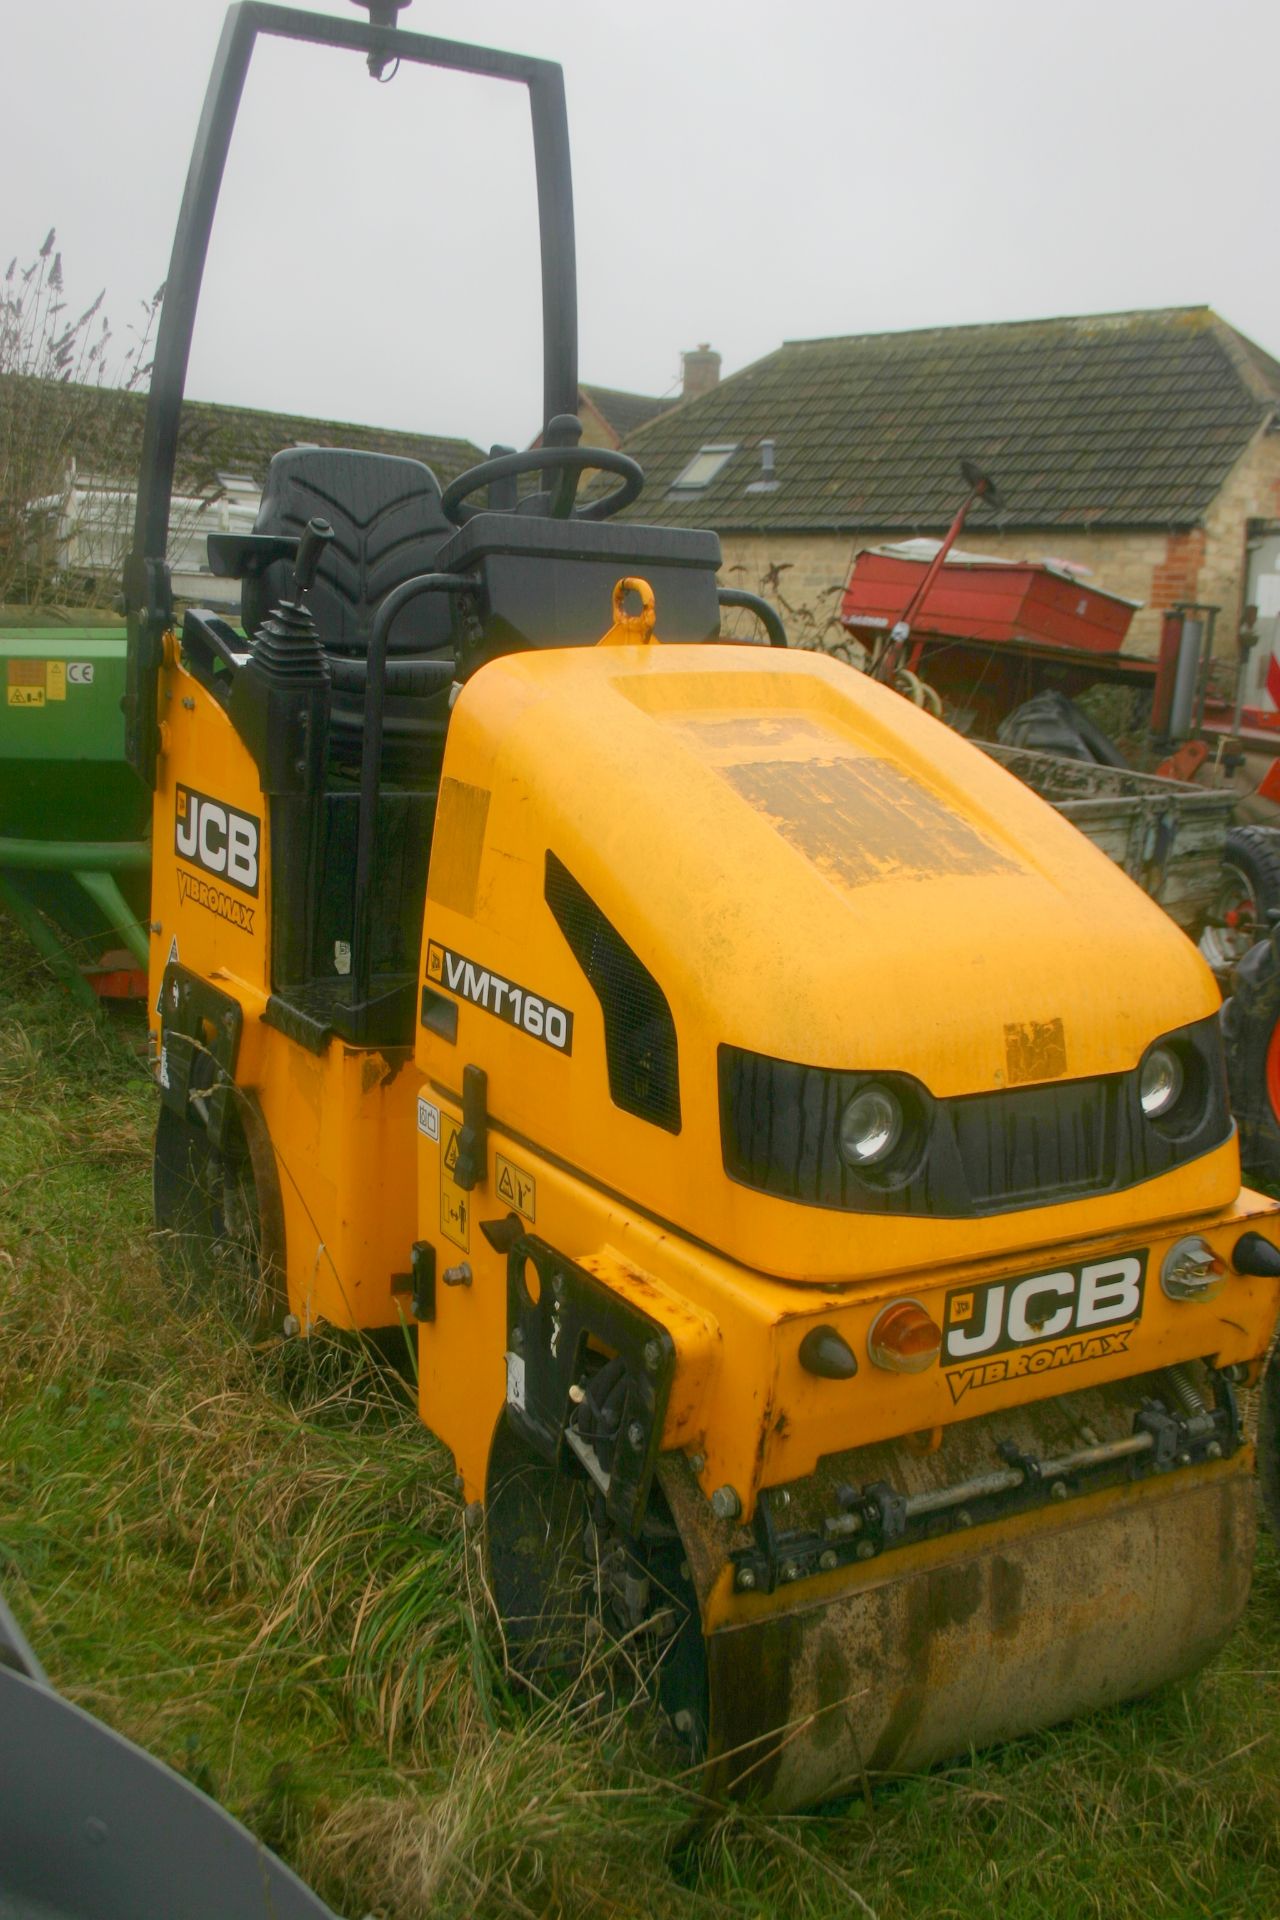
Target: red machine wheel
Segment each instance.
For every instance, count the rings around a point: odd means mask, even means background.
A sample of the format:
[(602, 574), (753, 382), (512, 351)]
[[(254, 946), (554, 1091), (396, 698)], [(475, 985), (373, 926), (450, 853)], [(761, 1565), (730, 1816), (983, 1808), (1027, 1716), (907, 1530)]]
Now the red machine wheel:
[(1280, 1539), (1280, 1349), (1273, 1347), (1262, 1378), (1258, 1409), (1257, 1454), (1260, 1499), (1263, 1515), (1274, 1538)]
[(1280, 1021), (1272, 1030), (1267, 1049), (1266, 1064), (1266, 1087), (1272, 1118), (1280, 1125)]
[(1242, 1166), (1249, 1177), (1272, 1183), (1280, 1182), (1280, 960), (1272, 937), (1252, 946), (1235, 971), (1235, 991), (1222, 1010), (1222, 1025), (1232, 1107), (1238, 1126)]

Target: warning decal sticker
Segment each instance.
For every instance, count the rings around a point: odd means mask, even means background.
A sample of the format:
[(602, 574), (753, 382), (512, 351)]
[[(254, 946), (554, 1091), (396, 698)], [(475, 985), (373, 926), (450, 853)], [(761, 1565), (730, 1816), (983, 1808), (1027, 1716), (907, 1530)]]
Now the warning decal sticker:
[(46, 699), (46, 665), (44, 661), (10, 658), (7, 663), (7, 702), (9, 706), (43, 707)]
[[(179, 944), (176, 934), (171, 939), (166, 963), (166, 967), (179, 963)], [(163, 971), (154, 1011), (159, 1015), (163, 1013)]]
[[(7, 704), (12, 707), (42, 707), (48, 702), (66, 701), (68, 677), (76, 684), (78, 663), (73, 663), (69, 669), (66, 661), (10, 658), (7, 662)], [(88, 667), (89, 677), (92, 680), (92, 667)]]
[(495, 1187), (499, 1199), (510, 1208), (532, 1222), (536, 1219), (536, 1183), (534, 1177), (501, 1154), (495, 1154)]
[(443, 1234), (465, 1253), (470, 1249), (470, 1194), (455, 1179), (461, 1123), (442, 1117), (443, 1148), (440, 1158), (440, 1227)]
[(1010, 1085), (1038, 1082), (1063, 1077), (1067, 1071), (1067, 1056), (1062, 1018), (1048, 1020), (1006, 1024), (1004, 1030), (1008, 1080)]

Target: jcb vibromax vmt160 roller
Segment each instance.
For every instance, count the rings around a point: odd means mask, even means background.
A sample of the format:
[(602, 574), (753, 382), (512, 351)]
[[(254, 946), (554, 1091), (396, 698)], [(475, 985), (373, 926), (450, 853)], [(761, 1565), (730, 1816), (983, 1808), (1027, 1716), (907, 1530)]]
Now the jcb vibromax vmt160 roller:
[[(1255, 1376), (1277, 1315), (1277, 1210), (1241, 1188), (1209, 971), (1168, 918), (1027, 788), (889, 690), (818, 655), (720, 640), (716, 537), (609, 519), (642, 482), (634, 462), (577, 443), (573, 252), (564, 99), (557, 67), (396, 30), (247, 3), (229, 15), (185, 197), (158, 346), (130, 583), (130, 754), (155, 791), (152, 956), (158, 1084), (157, 1217), (194, 1260), (250, 1272), (255, 1322), (280, 1333), (417, 1324), (422, 1418), (453, 1452), (467, 1502), (483, 1508), (492, 1581), (514, 1655), (527, 1666), (571, 1664), (604, 1626), (646, 1656), (663, 1704), (713, 1790), (752, 1790), (779, 1807), (817, 1800), (868, 1772), (911, 1767), (1150, 1688), (1208, 1658), (1242, 1611), (1251, 1572), (1254, 1491), (1235, 1389)], [(531, 95), (544, 262), (545, 430), (536, 453), (494, 457), (441, 491), (426, 467), (352, 452), (294, 448), (276, 456), (254, 535), (214, 541), (214, 564), (244, 578), (244, 634), (202, 610), (174, 624), (164, 559), (168, 491), (192, 316), (238, 89), (257, 33), (523, 81)], [(586, 467), (614, 474), (613, 492), (576, 502)]]

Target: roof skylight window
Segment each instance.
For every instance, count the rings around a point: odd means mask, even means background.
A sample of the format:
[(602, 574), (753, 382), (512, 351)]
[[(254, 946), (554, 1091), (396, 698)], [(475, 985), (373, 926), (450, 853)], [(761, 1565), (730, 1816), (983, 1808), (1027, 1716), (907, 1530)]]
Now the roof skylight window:
[(705, 488), (718, 476), (734, 453), (738, 450), (738, 443), (714, 443), (702, 446), (693, 458), (671, 483), (671, 490), (700, 490)]

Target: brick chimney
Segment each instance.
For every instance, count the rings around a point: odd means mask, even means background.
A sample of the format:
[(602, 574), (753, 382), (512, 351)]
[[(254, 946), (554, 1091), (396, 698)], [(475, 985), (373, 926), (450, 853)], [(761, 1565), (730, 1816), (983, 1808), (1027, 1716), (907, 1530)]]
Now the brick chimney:
[(693, 400), (708, 392), (718, 384), (720, 375), (721, 355), (706, 343), (700, 343), (696, 349), (682, 352), (683, 384), (681, 397), (683, 401)]

